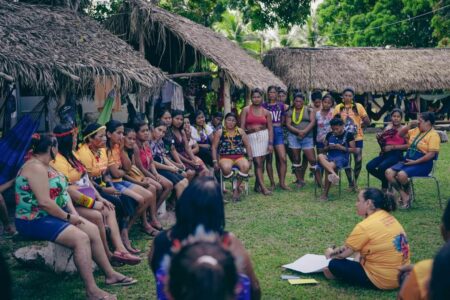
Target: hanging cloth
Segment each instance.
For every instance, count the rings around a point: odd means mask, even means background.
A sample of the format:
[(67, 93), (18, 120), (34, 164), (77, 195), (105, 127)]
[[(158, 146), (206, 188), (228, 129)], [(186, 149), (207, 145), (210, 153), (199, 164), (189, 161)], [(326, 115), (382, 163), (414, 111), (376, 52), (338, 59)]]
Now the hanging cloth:
[(100, 114), (97, 122), (101, 125), (105, 125), (111, 118), (112, 113), (115, 100), (115, 92), (114, 88), (112, 88), (109, 93), (105, 102), (105, 106), (104, 106), (102, 111), (101, 114)]

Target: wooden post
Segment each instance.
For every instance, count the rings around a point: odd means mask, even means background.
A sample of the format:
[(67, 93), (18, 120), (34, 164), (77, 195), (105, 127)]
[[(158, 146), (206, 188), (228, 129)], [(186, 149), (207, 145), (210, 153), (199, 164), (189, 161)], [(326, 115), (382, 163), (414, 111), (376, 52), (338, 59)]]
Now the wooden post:
[(415, 100), (418, 107), (418, 111), (417, 118), (418, 120), (418, 118), (421, 113), (421, 104), (420, 95), (418, 92), (416, 95), (416, 100)]
[(228, 79), (224, 73), (222, 73), (223, 75), (224, 93), (224, 114), (231, 112), (231, 92), (230, 87), (231, 87), (229, 79)]
[[(145, 98), (143, 88), (142, 86), (139, 86), (139, 90), (137, 99), (136, 104), (136, 106), (139, 112), (145, 112)], [(139, 40), (139, 51), (142, 57), (145, 59), (145, 44), (144, 31), (142, 30), (140, 31)], [(151, 115), (153, 119), (153, 111)]]
[(247, 87), (246, 90), (246, 98), (245, 105), (247, 106), (251, 104), (251, 89)]

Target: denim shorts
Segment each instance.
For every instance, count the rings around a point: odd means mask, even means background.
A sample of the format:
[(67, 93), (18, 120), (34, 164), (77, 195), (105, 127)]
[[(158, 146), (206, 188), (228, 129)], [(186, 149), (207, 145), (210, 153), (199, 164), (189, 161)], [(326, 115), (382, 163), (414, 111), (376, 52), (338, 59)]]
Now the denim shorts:
[(355, 141), (355, 147), (358, 148), (362, 149), (363, 147), (363, 140), (358, 140), (360, 141)]
[(71, 224), (66, 220), (64, 220), (48, 215), (43, 217), (31, 220), (28, 220), (16, 218), (15, 223), (17, 231), (23, 236), (30, 239), (51, 241), (54, 242), (58, 238), (59, 234), (67, 228)]
[(297, 136), (289, 132), (288, 137), (289, 148), (294, 149), (313, 149), (314, 147), (313, 137), (306, 137), (302, 139)]
[(129, 189), (133, 187), (134, 185), (133, 183), (126, 181), (121, 181), (117, 182), (111, 182), (114, 188), (121, 193), (127, 189)]
[(275, 146), (279, 145), (284, 144), (284, 137), (283, 128), (280, 126), (274, 126), (273, 129), (273, 146)]

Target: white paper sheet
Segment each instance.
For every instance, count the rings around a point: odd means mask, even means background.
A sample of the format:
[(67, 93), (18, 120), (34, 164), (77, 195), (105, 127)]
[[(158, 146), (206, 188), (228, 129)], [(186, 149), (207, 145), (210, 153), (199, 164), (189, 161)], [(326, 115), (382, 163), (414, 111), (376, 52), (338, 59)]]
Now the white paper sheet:
[[(306, 254), (292, 263), (281, 266), (284, 268), (303, 273), (315, 273), (322, 272), (324, 268), (328, 267), (329, 261), (332, 259), (327, 259), (324, 255)], [(349, 260), (353, 260), (353, 258), (348, 258)]]

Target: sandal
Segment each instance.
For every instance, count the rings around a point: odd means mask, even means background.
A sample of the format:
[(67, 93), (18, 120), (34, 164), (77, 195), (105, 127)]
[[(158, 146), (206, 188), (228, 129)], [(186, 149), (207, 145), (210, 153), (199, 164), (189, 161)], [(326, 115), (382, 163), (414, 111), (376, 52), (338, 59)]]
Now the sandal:
[(118, 262), (130, 265), (136, 265), (140, 263), (141, 262), (141, 258), (138, 257), (126, 252), (115, 251), (111, 259)]
[(124, 276), (123, 278), (113, 283), (106, 283), (106, 285), (111, 286), (127, 286), (132, 285), (138, 282), (136, 279), (134, 279), (131, 277)]

